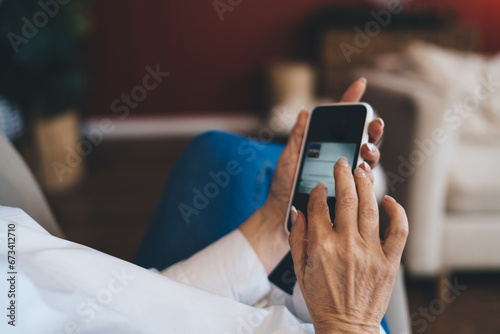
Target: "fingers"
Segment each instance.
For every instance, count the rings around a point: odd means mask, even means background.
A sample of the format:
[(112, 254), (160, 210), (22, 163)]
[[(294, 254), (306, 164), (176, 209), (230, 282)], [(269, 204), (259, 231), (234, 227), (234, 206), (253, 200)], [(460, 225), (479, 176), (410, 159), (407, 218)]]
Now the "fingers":
[(337, 232), (357, 230), (358, 202), (355, 186), (350, 166), (345, 158), (340, 158), (335, 165), (334, 170), (336, 203), (335, 212), (335, 220), (334, 227)]
[(366, 175), (370, 180), (373, 185), (374, 179), (374, 175), (373, 171), (370, 166), (366, 161), (363, 161), (363, 163), (361, 163), (359, 167), (364, 171)]
[(307, 230), (309, 239), (314, 240), (320, 235), (325, 235), (331, 232), (332, 228), (328, 205), (327, 204), (327, 189), (324, 183), (320, 182), (311, 192), (310, 195), (307, 209), (308, 219), (308, 226)]
[[(369, 144), (363, 145), (361, 149), (361, 155), (364, 160), (373, 168), (379, 163), (380, 157), (380, 153), (378, 149), (375, 145), (379, 143), (383, 135), (384, 121), (379, 118), (370, 122), (368, 128), (369, 140)], [(360, 100), (366, 89), (366, 83), (367, 83), (365, 78), (361, 78), (351, 84), (342, 97), (340, 102), (357, 102)]]
[(295, 124), (291, 131), (290, 136), (287, 143), (287, 149), (294, 152), (299, 152), (300, 150), (307, 122), (308, 114), (306, 111), (301, 111), (298, 116)]
[(305, 218), (302, 212), (296, 210), (293, 206), (290, 214), (291, 214), (292, 225), (291, 230), (289, 236), (289, 243), (292, 256), (294, 264), (295, 272), (299, 282), (301, 282), (307, 257), (307, 227)]
[(369, 141), (375, 145), (378, 145), (383, 135), (384, 131), (384, 121), (380, 118), (378, 118), (372, 121), (371, 121), (368, 127), (368, 132), (370, 140)]
[(361, 98), (365, 91), (366, 87), (366, 79), (364, 78), (360, 78), (349, 86), (350, 87), (346, 90), (341, 99), (340, 102), (358, 102)]
[(386, 232), (386, 237), (382, 246), (384, 252), (388, 260), (398, 265), (408, 236), (409, 227), (405, 211), (392, 197), (386, 196), (383, 201), (383, 205), (390, 219), (389, 226)]
[(380, 158), (380, 152), (376, 146), (374, 144), (370, 143), (365, 143), (361, 148), (361, 157), (369, 164), (372, 169), (376, 167), (378, 165)]
[(373, 190), (371, 182), (362, 168), (357, 168), (354, 172), (354, 178), (359, 199), (358, 216), (358, 225), (359, 231), (363, 239), (379, 242), (379, 217), (377, 201)]

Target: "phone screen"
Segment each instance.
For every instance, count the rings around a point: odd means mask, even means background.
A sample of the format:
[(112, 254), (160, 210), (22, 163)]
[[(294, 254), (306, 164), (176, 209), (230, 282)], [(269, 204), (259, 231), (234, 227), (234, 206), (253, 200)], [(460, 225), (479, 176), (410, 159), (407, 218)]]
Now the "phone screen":
[[(345, 157), (352, 167), (352, 173), (356, 167), (367, 116), (371, 118), (371, 113), (364, 104), (338, 104), (334, 105), (317, 107), (312, 113), (301, 159), (299, 163), (299, 169), (291, 203), (307, 217), (307, 206), (311, 190), (322, 180), (328, 186), (328, 195), (327, 202), (330, 208), (330, 215), (333, 223), (335, 216), (335, 184), (333, 174), (334, 165), (340, 157)], [(291, 295), (296, 281), (291, 253), (289, 252), (272, 272), (269, 276), (269, 280), (284, 291)], [(290, 217), (287, 222), (288, 231), (291, 227)]]
[[(333, 169), (334, 165), (340, 157), (346, 157), (354, 172), (356, 165), (364, 130), (367, 113), (366, 107), (361, 104), (337, 104), (337, 105), (317, 107), (312, 113), (303, 153), (300, 163), (299, 171), (292, 201), (293, 205), (307, 216), (307, 204), (311, 190), (320, 182), (324, 182), (328, 188), (328, 197), (327, 201), (331, 209), (332, 222), (334, 218), (335, 192), (335, 183), (333, 175)], [(290, 229), (291, 223), (289, 218), (288, 229)]]
[(335, 184), (332, 171), (332, 167), (337, 161), (339, 157), (344, 157), (353, 164), (356, 154), (357, 143), (314, 142), (310, 142), (304, 152), (305, 156), (302, 171), (299, 177), (298, 184), (299, 182), (298, 192), (305, 194), (310, 194), (310, 192), (319, 182), (323, 181), (328, 186), (328, 196), (335, 197)]
[[(308, 132), (304, 144), (304, 150), (302, 154), (292, 199), (292, 204), (307, 217), (307, 206), (311, 190), (320, 182), (325, 182), (328, 188), (327, 202), (330, 208), (331, 221), (333, 222), (335, 217), (335, 183), (333, 175), (334, 165), (340, 157), (345, 157), (351, 166), (353, 172), (357, 165), (357, 161), (367, 119), (367, 115), (371, 117), (371, 108), (361, 104), (337, 104), (318, 107), (312, 112)], [(291, 253), (289, 252), (272, 272), (269, 276), (269, 280), (284, 291), (291, 295), (296, 281)], [(291, 221), (288, 217), (287, 225), (289, 232), (291, 227)]]

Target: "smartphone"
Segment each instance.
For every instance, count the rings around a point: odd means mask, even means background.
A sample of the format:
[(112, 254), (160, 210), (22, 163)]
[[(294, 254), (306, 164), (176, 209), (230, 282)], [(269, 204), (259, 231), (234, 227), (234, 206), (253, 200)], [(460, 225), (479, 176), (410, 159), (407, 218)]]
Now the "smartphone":
[[(327, 202), (330, 208), (330, 213), (333, 222), (334, 218), (335, 196), (335, 183), (333, 175), (333, 167), (339, 158), (346, 157), (353, 171), (363, 161), (360, 155), (361, 146), (368, 141), (368, 125), (373, 117), (373, 111), (370, 105), (366, 103), (337, 103), (335, 104), (321, 105), (317, 107), (310, 113), (305, 133), (290, 199), (289, 209), (293, 206), (307, 216), (307, 206), (311, 190), (321, 181), (325, 183), (328, 189)], [(291, 228), (290, 209), (285, 220), (285, 227), (289, 232)]]

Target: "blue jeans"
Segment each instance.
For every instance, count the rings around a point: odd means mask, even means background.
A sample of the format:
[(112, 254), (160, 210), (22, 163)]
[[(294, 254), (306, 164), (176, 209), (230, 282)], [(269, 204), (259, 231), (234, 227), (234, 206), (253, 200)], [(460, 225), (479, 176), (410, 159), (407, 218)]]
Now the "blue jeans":
[[(236, 135), (214, 131), (203, 134), (193, 139), (188, 145), (176, 164), (168, 181), (155, 214), (134, 261), (137, 264), (145, 268), (153, 267), (161, 270), (192, 255), (235, 229), (262, 205), (266, 200), (278, 158), (283, 149), (283, 145), (268, 143), (262, 143)], [(384, 317), (382, 324), (389, 334)]]

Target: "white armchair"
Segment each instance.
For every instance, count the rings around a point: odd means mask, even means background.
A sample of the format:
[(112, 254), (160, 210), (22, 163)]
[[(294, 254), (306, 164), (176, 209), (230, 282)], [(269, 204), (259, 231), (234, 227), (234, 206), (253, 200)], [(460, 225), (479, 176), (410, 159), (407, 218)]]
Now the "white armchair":
[(405, 77), (378, 70), (363, 70), (356, 73), (368, 78), (368, 88), (364, 100), (372, 105), (386, 122), (384, 143), (382, 147), (382, 164), (387, 174), (390, 192), (401, 201), (407, 210), (410, 227), (410, 233), (404, 256), (405, 265), (409, 273), (415, 276), (437, 276), (455, 270), (500, 270), (500, 139), (495, 143), (467, 139), (460, 135), (461, 126), (469, 126), (470, 120), (461, 107), (473, 102), (466, 94), (452, 100), (445, 92), (412, 77)]

